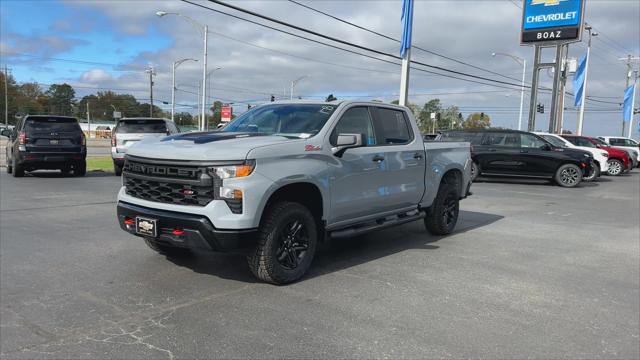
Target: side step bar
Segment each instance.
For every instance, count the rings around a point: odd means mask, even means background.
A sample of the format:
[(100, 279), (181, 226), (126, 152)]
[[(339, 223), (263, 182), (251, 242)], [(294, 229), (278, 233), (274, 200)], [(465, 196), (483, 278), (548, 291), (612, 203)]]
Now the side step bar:
[(422, 219), (426, 216), (426, 212), (422, 210), (414, 210), (409, 212), (390, 216), (369, 222), (330, 232), (329, 235), (332, 238), (346, 238), (355, 236), (370, 232), (384, 229)]

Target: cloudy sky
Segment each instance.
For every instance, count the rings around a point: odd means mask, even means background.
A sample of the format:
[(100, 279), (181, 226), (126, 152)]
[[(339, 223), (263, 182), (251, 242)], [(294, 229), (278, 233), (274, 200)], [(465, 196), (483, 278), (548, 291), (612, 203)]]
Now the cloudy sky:
[[(191, 57), (200, 61), (183, 63), (177, 70), (177, 102), (182, 110), (193, 112), (202, 73), (202, 32), (190, 23), (177, 16), (156, 17), (156, 11), (180, 12), (209, 27), (209, 69), (222, 68), (212, 74), (209, 99), (235, 103), (236, 113), (246, 110), (246, 104), (266, 101), (271, 95), (288, 96), (291, 79), (307, 76), (297, 84), (295, 95), (315, 99), (323, 98), (332, 93), (339, 98), (357, 98), (390, 101), (398, 97), (400, 66), (364, 57), (269, 29), (180, 1), (48, 1), (2, 0), (0, 45), (2, 66), (7, 65), (18, 82), (36, 81), (44, 85), (65, 82), (75, 85), (78, 97), (106, 89), (132, 94), (142, 101), (148, 100), (148, 77), (143, 70), (151, 65), (156, 70), (154, 99), (170, 101), (172, 61)], [(534, 49), (519, 45), (522, 0), (417, 0), (415, 4), (413, 45), (480, 68), (476, 68), (415, 49), (412, 59), (453, 70), (518, 84), (523, 67), (508, 57), (491, 57), (493, 51), (524, 57), (531, 66)], [(594, 99), (586, 104), (585, 134), (619, 134), (621, 123), (620, 104), (625, 83), (626, 65), (618, 58), (640, 54), (640, 0), (587, 0), (586, 19), (599, 34), (593, 41), (588, 95)], [(471, 82), (420, 71), (411, 71), (410, 102), (421, 104), (436, 96), (446, 105), (457, 105), (465, 115), (475, 111), (483, 111), (492, 117), (495, 126), (517, 127), (520, 95), (518, 90)], [(398, 54), (398, 43), (339, 22), (288, 1), (229, 1), (235, 5), (331, 36), (388, 53)], [(401, 34), (401, 1), (319, 1), (299, 0), (299, 2), (397, 39)], [(572, 98), (568, 97), (564, 128), (574, 131), (576, 119)], [(193, 2), (262, 23), (267, 22), (206, 1)], [(570, 57), (580, 57), (586, 50), (585, 42), (570, 45)], [(538, 115), (536, 129), (547, 129), (548, 114)], [(542, 86), (551, 86), (551, 72), (541, 71)], [(538, 99), (550, 109), (550, 96), (543, 92)], [(525, 123), (529, 96), (525, 95)], [(545, 60), (553, 60), (553, 54), (544, 54)], [(308, 38), (326, 41), (309, 34)], [(528, 67), (527, 82), (532, 81)]]

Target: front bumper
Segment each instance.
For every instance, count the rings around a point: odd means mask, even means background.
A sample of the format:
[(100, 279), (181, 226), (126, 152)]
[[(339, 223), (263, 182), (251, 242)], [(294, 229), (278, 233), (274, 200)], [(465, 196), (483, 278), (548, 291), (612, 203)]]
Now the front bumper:
[[(232, 230), (218, 229), (204, 216), (188, 214), (164, 210), (152, 209), (119, 201), (117, 207), (117, 216), (120, 227), (125, 231), (136, 236), (145, 237), (136, 233), (135, 225), (125, 225), (125, 218), (130, 218), (135, 220), (137, 216), (157, 220), (157, 242), (165, 245), (200, 250), (224, 252), (234, 250), (250, 249), (257, 241), (257, 229), (236, 229)], [(172, 232), (177, 229), (182, 230), (182, 234), (176, 235)]]

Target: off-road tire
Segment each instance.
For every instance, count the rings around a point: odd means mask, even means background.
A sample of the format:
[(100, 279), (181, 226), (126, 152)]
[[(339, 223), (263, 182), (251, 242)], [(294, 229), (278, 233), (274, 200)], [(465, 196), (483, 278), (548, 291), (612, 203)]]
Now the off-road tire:
[(624, 165), (620, 160), (616, 159), (609, 159), (608, 161), (609, 165), (607, 174), (613, 176), (618, 176), (622, 174), (624, 171)]
[(62, 174), (65, 176), (69, 176), (71, 173), (72, 172), (71, 167), (67, 167), (60, 169)]
[(74, 165), (74, 171), (73, 169), (74, 176), (79, 177), (85, 176), (86, 172), (86, 162), (87, 161), (83, 160), (78, 162)]
[[(299, 203), (284, 201), (271, 205), (266, 211), (258, 231), (258, 243), (255, 249), (248, 257), (249, 267), (254, 276), (263, 281), (279, 285), (293, 282), (301, 278), (308, 270), (312, 262), (316, 250), (318, 239), (317, 223), (309, 209)], [(307, 247), (295, 268), (287, 268), (278, 259), (277, 252), (282, 250), (285, 243), (284, 237), (288, 225), (296, 221), (301, 223), (306, 236)]]
[(577, 165), (571, 164), (563, 164), (558, 168), (554, 177), (555, 182), (561, 187), (572, 188), (577, 186), (581, 183), (582, 179), (582, 171)]
[(113, 166), (114, 164), (114, 172), (115, 176), (121, 176), (122, 174), (122, 166), (117, 165), (114, 161)]
[(424, 221), (425, 226), (428, 232), (434, 235), (448, 235), (453, 231), (456, 225), (459, 213), (459, 199), (460, 197), (458, 184), (442, 183), (432, 205), (427, 211)]
[(176, 257), (174, 258), (182, 257), (186, 257), (191, 255), (191, 251), (189, 249), (165, 245), (158, 242), (152, 238), (143, 238), (148, 247), (157, 252), (168, 257)]
[(23, 166), (17, 163), (16, 164), (15, 157), (12, 161), (13, 165), (12, 168), (12, 172), (14, 177), (23, 177), (25, 173)]

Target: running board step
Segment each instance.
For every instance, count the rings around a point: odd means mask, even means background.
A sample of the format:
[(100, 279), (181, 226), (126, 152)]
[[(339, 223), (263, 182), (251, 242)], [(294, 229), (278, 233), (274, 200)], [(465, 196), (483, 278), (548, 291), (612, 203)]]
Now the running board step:
[(330, 232), (329, 236), (332, 238), (344, 238), (351, 237), (374, 231), (385, 229), (391, 227), (400, 225), (422, 219), (427, 215), (424, 211), (415, 210), (410, 212), (396, 215), (394, 215), (379, 219), (366, 223)]

